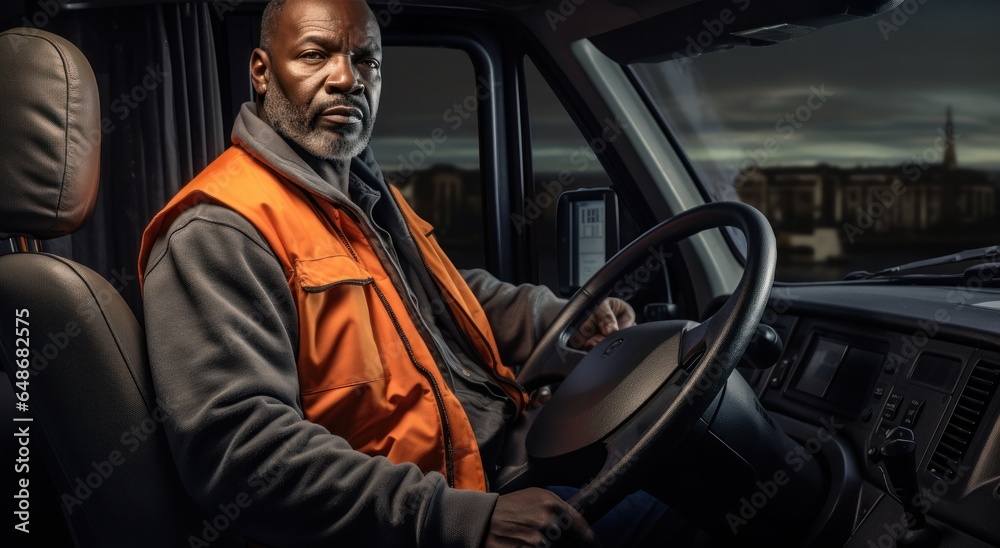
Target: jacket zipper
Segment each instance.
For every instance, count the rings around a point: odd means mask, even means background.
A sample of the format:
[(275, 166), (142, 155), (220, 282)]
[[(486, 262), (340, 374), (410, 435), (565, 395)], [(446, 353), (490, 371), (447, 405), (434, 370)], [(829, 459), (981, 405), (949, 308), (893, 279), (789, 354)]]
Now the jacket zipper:
[[(404, 215), (404, 222), (411, 239), (414, 243), (425, 269), (434, 280), (437, 293), (442, 302), (449, 302), (447, 308), (453, 323), (458, 327), (458, 322), (453, 309), (449, 301), (445, 299), (444, 293), (441, 289), (441, 282), (435, 272), (431, 269), (423, 251), (414, 237), (409, 222)], [(469, 335), (463, 329), (459, 328), (468, 345), (472, 355), (477, 358), (480, 365), (496, 380), (514, 388), (523, 395), (526, 391), (522, 385), (497, 373), (493, 368), (484, 363), (481, 356), (476, 352)], [(466, 315), (469, 322), (474, 328), (479, 337), (485, 342), (492, 362), (495, 364), (499, 362), (485, 336), (474, 321)], [(398, 209), (402, 211), (395, 196), (390, 190), (390, 194)]]
[[(371, 278), (370, 283), (390, 317), (394, 327), (403, 344), (413, 365), (430, 383), (442, 422), (442, 431), (445, 450), (446, 479), (449, 487), (455, 487), (455, 472), (454, 467), (453, 444), (450, 429), (450, 423), (445, 405), (442, 391), (433, 374), (417, 360), (408, 338), (403, 330), (398, 318), (378, 284)], [(343, 231), (324, 214), (322, 209), (312, 196), (307, 194), (308, 199), (313, 202), (321, 214), (351, 254), (355, 261), (361, 263), (359, 258)], [(330, 204), (350, 216), (355, 223), (365, 231), (364, 226), (352, 212), (335, 204)], [(370, 240), (371, 236), (366, 235)]]

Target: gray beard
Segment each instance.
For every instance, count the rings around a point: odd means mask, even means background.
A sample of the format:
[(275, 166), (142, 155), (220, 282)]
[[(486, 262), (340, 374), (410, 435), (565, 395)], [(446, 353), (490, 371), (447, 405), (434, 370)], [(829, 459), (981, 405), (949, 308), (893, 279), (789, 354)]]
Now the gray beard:
[(319, 113), (311, 113), (308, 108), (299, 108), (290, 101), (277, 81), (272, 76), (267, 79), (268, 91), (264, 94), (263, 106), (264, 112), (272, 128), (279, 134), (292, 141), (317, 158), (329, 161), (348, 161), (366, 148), (372, 136), (373, 120), (368, 117), (363, 118), (361, 132), (357, 139), (353, 139), (317, 129), (311, 125)]

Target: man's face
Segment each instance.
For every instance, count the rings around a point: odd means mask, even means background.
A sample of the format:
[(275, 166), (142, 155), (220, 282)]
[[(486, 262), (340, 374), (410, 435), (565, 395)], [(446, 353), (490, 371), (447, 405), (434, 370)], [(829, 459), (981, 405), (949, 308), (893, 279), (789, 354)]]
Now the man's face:
[(317, 157), (329, 160), (347, 160), (361, 152), (370, 140), (377, 111), (381, 85), (381, 31), (366, 2), (358, 0), (289, 0), (281, 13), (267, 55), (256, 50), (251, 65), (255, 86), (263, 98), (264, 118), (276, 131)]

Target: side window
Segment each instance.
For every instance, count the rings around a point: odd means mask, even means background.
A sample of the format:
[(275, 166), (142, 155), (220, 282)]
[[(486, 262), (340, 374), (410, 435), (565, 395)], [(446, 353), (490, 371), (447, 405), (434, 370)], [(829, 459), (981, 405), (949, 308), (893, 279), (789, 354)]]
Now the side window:
[(588, 188), (610, 187), (612, 183), (596, 155), (533, 62), (526, 56), (524, 64), (535, 190), (535, 198), (526, 202), (524, 223), (530, 223), (536, 235), (539, 283), (559, 292), (556, 216), (558, 196), (565, 191)]
[(471, 58), (463, 51), (455, 49), (391, 46), (384, 48), (382, 94), (371, 146), (388, 182), (397, 186), (419, 215), (435, 226), (435, 236), (458, 268), (485, 267), (482, 192), (479, 152), (476, 77)]

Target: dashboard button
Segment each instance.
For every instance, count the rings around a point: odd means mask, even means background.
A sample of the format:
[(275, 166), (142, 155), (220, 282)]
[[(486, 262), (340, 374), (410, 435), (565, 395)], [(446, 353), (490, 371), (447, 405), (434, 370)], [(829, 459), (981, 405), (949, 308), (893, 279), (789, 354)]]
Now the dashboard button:
[(873, 410), (870, 406), (862, 411), (861, 418), (862, 422), (867, 423), (872, 419), (873, 415)]
[(885, 385), (880, 384), (873, 390), (872, 396), (874, 399), (879, 400), (884, 396), (886, 387)]
[(781, 385), (788, 368), (791, 364), (793, 360), (786, 358), (781, 360), (773, 370), (769, 382), (769, 386), (773, 389), (779, 389)]
[(896, 416), (899, 410), (900, 403), (901, 403), (904, 397), (900, 394), (892, 394), (888, 399), (883, 410), (882, 417), (887, 420), (893, 420)]
[(911, 428), (915, 425), (921, 413), (924, 403), (923, 401), (912, 399), (914, 400), (910, 400), (909, 404), (902, 420), (902, 425)]

